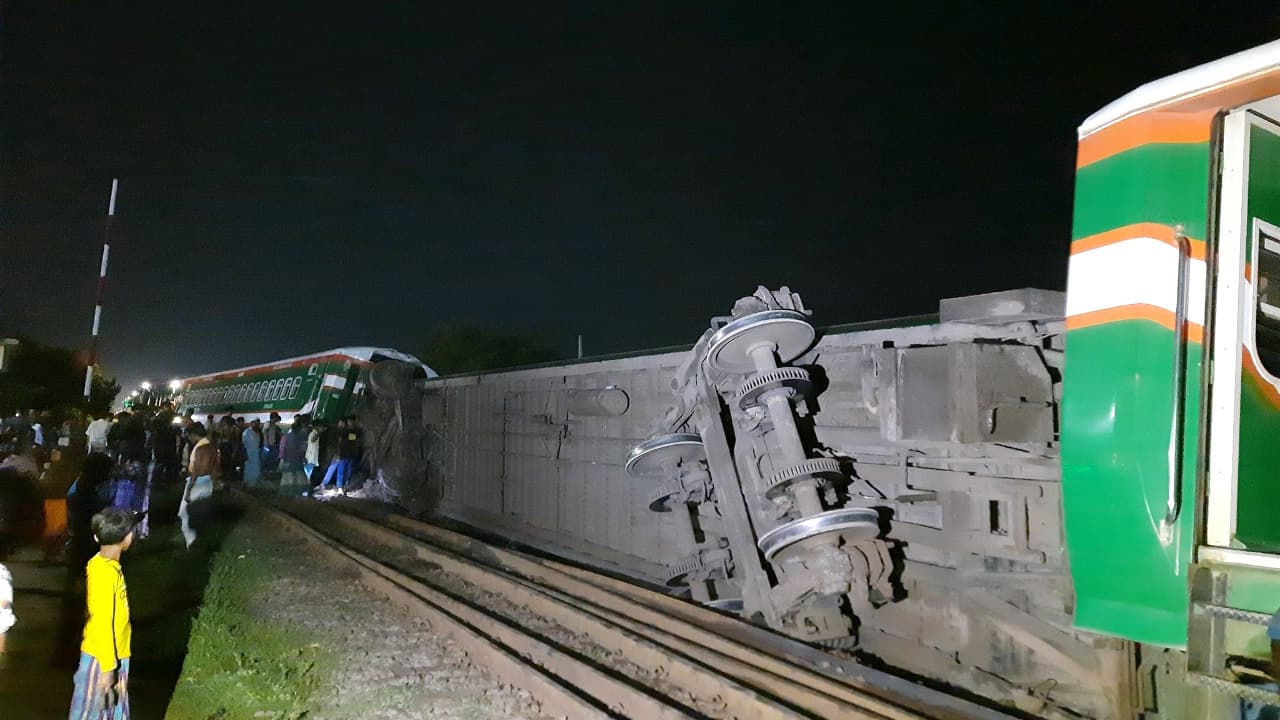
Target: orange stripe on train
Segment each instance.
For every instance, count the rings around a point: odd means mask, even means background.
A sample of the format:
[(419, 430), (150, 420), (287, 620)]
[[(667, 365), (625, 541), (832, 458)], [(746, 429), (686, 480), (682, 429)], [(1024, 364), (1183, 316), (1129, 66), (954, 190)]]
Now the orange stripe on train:
[[(1122, 321), (1144, 320), (1156, 323), (1171, 330), (1175, 328), (1175, 315), (1172, 311), (1153, 305), (1142, 303), (1137, 303), (1083, 313), (1071, 316), (1066, 319), (1067, 330), (1073, 330)], [(1198, 343), (1203, 343), (1203, 326), (1197, 323), (1185, 321), (1187, 341)]]
[(1211, 123), (1216, 110), (1194, 113), (1150, 112), (1112, 124), (1080, 140), (1077, 157), (1077, 168), (1082, 168), (1127, 150), (1149, 144), (1162, 143), (1190, 144), (1208, 142), (1210, 135)]
[(1243, 367), (1245, 376), (1249, 377), (1267, 402), (1274, 407), (1280, 408), (1280, 392), (1269, 382), (1263, 377), (1263, 373), (1255, 364), (1252, 354), (1245, 348), (1243, 352)]
[(1082, 168), (1117, 154), (1143, 145), (1155, 143), (1203, 143), (1209, 140), (1213, 118), (1220, 112), (1260, 99), (1280, 94), (1280, 70), (1268, 70), (1160, 104), (1107, 126), (1080, 140), (1077, 158), (1077, 168)]
[[(1173, 227), (1157, 223), (1136, 223), (1082, 238), (1071, 243), (1070, 254), (1075, 255), (1102, 247), (1140, 238), (1152, 238), (1176, 248), (1175, 233)], [(1204, 260), (1206, 256), (1206, 246), (1203, 240), (1188, 238), (1190, 254), (1193, 259)]]

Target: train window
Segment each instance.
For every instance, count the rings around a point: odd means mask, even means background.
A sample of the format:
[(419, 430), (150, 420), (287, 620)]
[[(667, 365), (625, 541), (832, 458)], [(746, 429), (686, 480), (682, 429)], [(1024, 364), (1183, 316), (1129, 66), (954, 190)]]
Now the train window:
[(295, 399), (298, 394), (301, 382), (301, 377), (293, 377), (290, 384), (288, 399)]
[(1256, 257), (1256, 288), (1257, 304), (1255, 342), (1258, 357), (1267, 372), (1274, 376), (1280, 376), (1280, 228), (1269, 226), (1264, 227), (1255, 219)]
[(310, 364), (307, 375), (313, 375), (317, 374), (318, 368), (318, 364)]
[(254, 402), (262, 402), (264, 383), (263, 381), (258, 381), (253, 384), (253, 391), (252, 389), (251, 397)]
[(282, 379), (272, 380), (270, 384), (269, 399), (276, 400), (280, 399), (281, 395), (281, 390), (285, 381)]

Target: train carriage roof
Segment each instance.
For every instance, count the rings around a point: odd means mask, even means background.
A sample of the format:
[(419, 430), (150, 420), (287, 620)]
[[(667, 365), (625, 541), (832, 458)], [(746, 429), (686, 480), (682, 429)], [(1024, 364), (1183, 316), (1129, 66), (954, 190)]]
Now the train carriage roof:
[(306, 355), (276, 360), (266, 363), (209, 373), (184, 379), (183, 384), (242, 374), (250, 371), (288, 366), (302, 363), (306, 361), (318, 360), (333, 357), (345, 357), (364, 362), (371, 362), (375, 356), (406, 362), (421, 367), (429, 378), (437, 377), (437, 373), (414, 356), (389, 348), (356, 346), (337, 348)]
[[(1078, 136), (1082, 139), (1111, 125), (1156, 109), (1165, 108), (1190, 111), (1214, 109), (1234, 104), (1224, 101), (1232, 88), (1241, 90), (1242, 103), (1264, 95), (1280, 93), (1280, 39), (1145, 84), (1105, 106), (1088, 117), (1078, 129)], [(1275, 87), (1263, 91), (1254, 81), (1274, 81)]]

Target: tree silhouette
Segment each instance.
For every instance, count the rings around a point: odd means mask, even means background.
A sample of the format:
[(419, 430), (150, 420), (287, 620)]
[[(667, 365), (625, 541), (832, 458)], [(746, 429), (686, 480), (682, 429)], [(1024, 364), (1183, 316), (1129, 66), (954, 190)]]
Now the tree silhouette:
[(538, 337), (455, 323), (449, 323), (440, 326), (432, 335), (418, 356), (423, 362), (442, 375), (493, 370), (558, 360), (560, 355), (544, 340)]
[(33, 408), (63, 416), (72, 410), (87, 411), (95, 416), (107, 413), (121, 389), (115, 380), (96, 371), (87, 404), (82, 396), (85, 363), (78, 353), (70, 349), (44, 345), (25, 339), (21, 339), (12, 361), (0, 375), (0, 414), (11, 415), (16, 412)]

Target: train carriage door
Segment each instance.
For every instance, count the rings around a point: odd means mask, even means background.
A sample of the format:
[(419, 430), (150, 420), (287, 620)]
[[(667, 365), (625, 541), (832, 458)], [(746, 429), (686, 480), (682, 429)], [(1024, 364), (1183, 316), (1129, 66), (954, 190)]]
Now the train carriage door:
[(1280, 554), (1280, 522), (1276, 522), (1276, 508), (1280, 500), (1280, 125), (1251, 107), (1234, 111), (1224, 119), (1218, 226), (1212, 348), (1212, 396), (1209, 412), (1209, 448), (1204, 538), (1209, 546)]
[[(1263, 663), (1270, 655), (1265, 625), (1280, 604), (1280, 438), (1280, 125), (1270, 117), (1280, 117), (1280, 96), (1232, 111), (1223, 118), (1216, 232), (1213, 244), (1214, 281), (1210, 335), (1210, 397), (1207, 409), (1207, 457), (1202, 514), (1204, 544), (1197, 549), (1190, 581), (1186, 680), (1207, 690), (1195, 699), (1211, 710), (1201, 717), (1235, 717), (1232, 696), (1259, 698), (1257, 688), (1243, 688), (1233, 670), (1246, 657)], [(1280, 696), (1268, 693), (1267, 700), (1280, 702)]]

